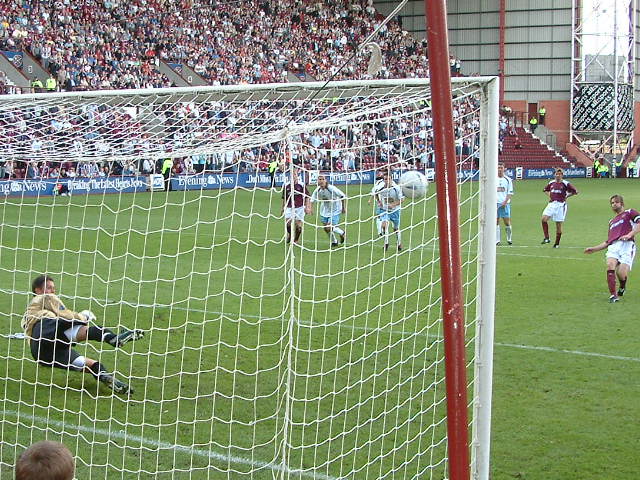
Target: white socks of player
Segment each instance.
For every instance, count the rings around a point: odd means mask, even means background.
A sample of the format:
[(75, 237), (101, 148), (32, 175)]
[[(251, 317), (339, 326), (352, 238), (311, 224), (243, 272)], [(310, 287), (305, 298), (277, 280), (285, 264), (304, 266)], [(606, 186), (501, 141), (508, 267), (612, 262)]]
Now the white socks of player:
[[(384, 237), (384, 246), (385, 250), (388, 249), (390, 235), (391, 235), (389, 231), (389, 225), (386, 230), (383, 231)], [(394, 232), (396, 236), (397, 244), (399, 246), (401, 246), (401, 233), (399, 229)]]
[(334, 226), (330, 232), (329, 234), (330, 238), (332, 244), (336, 244), (339, 243), (339, 239), (338, 239), (337, 235), (343, 236), (345, 232), (340, 228), (336, 226)]
[[(507, 241), (510, 245), (512, 242), (512, 229), (511, 225), (505, 225), (505, 229)], [(501, 241), (501, 230), (499, 225), (497, 225), (496, 228), (496, 244), (499, 244)]]

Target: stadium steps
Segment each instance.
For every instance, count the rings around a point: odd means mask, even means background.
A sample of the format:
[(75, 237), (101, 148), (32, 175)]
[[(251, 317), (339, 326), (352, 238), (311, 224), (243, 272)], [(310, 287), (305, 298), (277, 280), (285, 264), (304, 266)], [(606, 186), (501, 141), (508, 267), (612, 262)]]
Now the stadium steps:
[(20, 70), (7, 58), (3, 52), (0, 52), (0, 69), (5, 72), (6, 76), (9, 81), (9, 85), (13, 85), (22, 89), (26, 92), (30, 88), (31, 82), (29, 78)]
[(156, 70), (166, 76), (175, 86), (180, 87), (187, 87), (191, 85), (181, 74), (178, 70), (174, 70), (166, 61), (160, 60), (156, 65)]
[(39, 60), (37, 60), (28, 50), (24, 49), (22, 50), (23, 58), (22, 65), (20, 69), (26, 77), (32, 79), (36, 77), (41, 80), (44, 85), (48, 77), (50, 72), (46, 69), (44, 67)]
[(191, 86), (206, 86), (210, 84), (204, 78), (188, 65), (184, 62), (182, 65), (182, 72), (181, 74), (187, 81)]
[[(564, 156), (549, 147), (523, 127), (516, 127), (516, 136), (506, 135), (503, 140), (503, 147), (502, 152), (499, 156), (499, 161), (508, 168), (522, 167), (529, 168), (552, 168), (557, 167), (568, 168), (574, 165)], [(516, 138), (519, 139), (522, 149), (515, 149)]]
[(293, 71), (291, 70), (287, 70), (287, 82), (293, 83), (300, 82), (313, 82), (317, 80), (313, 76), (309, 74), (304, 72), (304, 70)]

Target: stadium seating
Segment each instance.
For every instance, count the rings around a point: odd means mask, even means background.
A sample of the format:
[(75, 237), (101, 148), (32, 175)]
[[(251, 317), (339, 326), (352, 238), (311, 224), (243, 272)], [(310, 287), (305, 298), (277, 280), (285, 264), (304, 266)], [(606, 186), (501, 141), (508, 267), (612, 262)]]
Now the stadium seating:
[[(173, 64), (185, 64), (212, 84), (231, 84), (285, 82), (292, 72), (315, 80), (372, 78), (367, 72), (370, 51), (356, 53), (356, 47), (379, 25), (382, 18), (376, 11), (371, 0), (302, 3), (296, 0), (282, 0), (278, 2), (256, 1), (250, 9), (245, 2), (192, 1), (134, 0), (125, 3), (91, 0), (76, 3), (35, 0), (29, 3), (7, 2), (0, 5), (0, 50), (29, 51), (56, 79), (61, 90), (85, 90), (168, 87), (172, 82), (156, 68), (160, 60)], [(384, 57), (383, 66), (376, 78), (427, 77), (428, 73), (425, 42), (414, 39), (394, 19), (381, 29), (375, 40), (381, 48)], [(365, 169), (382, 167), (398, 157), (398, 146), (383, 154), (375, 150), (364, 152), (349, 165), (343, 165), (341, 159), (329, 158), (326, 153), (301, 155), (300, 162), (312, 168)], [(0, 119), (0, 127), (6, 126), (2, 138), (12, 143), (12, 120)], [(403, 146), (416, 160), (425, 149), (423, 145)], [(26, 165), (16, 165), (13, 177), (25, 177)], [(460, 72), (460, 62), (452, 56), (451, 69), (457, 76)], [(258, 152), (266, 163), (274, 156), (274, 152)], [(338, 148), (345, 142), (343, 138), (322, 149)], [(207, 168), (215, 169), (224, 167), (213, 158)], [(253, 167), (238, 158), (238, 169)], [(46, 166), (40, 173), (50, 174), (55, 170)]]
[(507, 131), (503, 136), (503, 147), (499, 159), (507, 168), (512, 168), (520, 166), (527, 168), (548, 168), (559, 167), (566, 168), (572, 166), (571, 162), (544, 144), (528, 130), (522, 127), (517, 127), (509, 134)]
[[(206, 0), (197, 4), (190, 0), (177, 2), (133, 0), (125, 3), (89, 0), (79, 4), (36, 0), (32, 2), (4, 2), (0, 9), (0, 50), (27, 50), (40, 61), (44, 68), (54, 74), (62, 88), (72, 90), (155, 87), (171, 86), (169, 79), (155, 68), (159, 59), (178, 64), (184, 63), (213, 84), (269, 83), (286, 81), (288, 71), (302, 73), (321, 81), (334, 75), (336, 79), (367, 78), (367, 63), (370, 53), (363, 52), (338, 73), (338, 68), (354, 54), (355, 48), (381, 22), (372, 2), (367, 0), (322, 2), (302, 4), (295, 0), (267, 1), (245, 2), (220, 2)], [(391, 20), (374, 39), (381, 46), (385, 62), (378, 78), (426, 77), (428, 73), (424, 44), (401, 29), (397, 22)]]

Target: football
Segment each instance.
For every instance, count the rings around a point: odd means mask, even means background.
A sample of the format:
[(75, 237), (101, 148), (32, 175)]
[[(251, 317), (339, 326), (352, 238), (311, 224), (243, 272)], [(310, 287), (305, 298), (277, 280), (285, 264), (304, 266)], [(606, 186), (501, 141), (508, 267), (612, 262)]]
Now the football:
[(415, 170), (411, 170), (403, 173), (400, 178), (398, 183), (400, 186), (405, 197), (412, 198), (420, 198), (426, 195), (428, 188), (428, 181), (425, 175)]

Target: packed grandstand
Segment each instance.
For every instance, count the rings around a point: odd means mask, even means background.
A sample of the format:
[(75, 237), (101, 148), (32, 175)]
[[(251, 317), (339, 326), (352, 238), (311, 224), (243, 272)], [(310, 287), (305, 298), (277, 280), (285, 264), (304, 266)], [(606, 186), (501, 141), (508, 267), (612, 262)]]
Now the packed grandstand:
[[(172, 82), (155, 68), (159, 60), (177, 65), (185, 64), (213, 85), (284, 82), (288, 72), (318, 80), (371, 78), (366, 69), (368, 52), (362, 52), (342, 70), (338, 70), (356, 51), (361, 42), (382, 22), (383, 17), (375, 10), (372, 0), (307, 2), (301, 0), (222, 2), (211, 0), (194, 1), (136, 0), (127, 2), (87, 0), (80, 2), (39, 0), (32, 2), (4, 2), (0, 7), (0, 51), (26, 51), (54, 76), (59, 90), (77, 90), (170, 87)], [(384, 57), (383, 67), (376, 78), (407, 78), (428, 76), (428, 69), (425, 44), (403, 30), (397, 21), (390, 21), (375, 37)], [(459, 71), (459, 63), (453, 60), (453, 68)]]
[[(233, 145), (234, 138), (274, 126), (286, 108), (278, 103), (261, 102), (256, 108), (232, 110), (231, 105), (219, 102), (185, 102), (147, 110), (143, 115), (139, 110), (116, 106), (100, 105), (15, 109), (5, 107), (0, 116), (0, 138), (6, 154), (12, 159), (5, 162), (4, 173), (7, 178), (54, 178), (61, 177), (147, 174), (159, 172), (163, 158), (174, 157), (173, 174), (188, 174), (209, 171), (243, 172), (260, 170), (265, 171), (270, 162), (283, 160), (280, 142), (247, 148)], [(422, 168), (433, 166), (433, 146), (431, 108), (428, 104), (409, 106), (412, 115), (370, 115), (349, 126), (316, 129), (296, 136), (288, 145), (290, 160), (309, 169), (341, 171), (367, 170), (387, 165)], [(472, 158), (479, 148), (477, 99), (470, 96), (453, 110), (456, 121), (456, 151), (461, 160)], [(222, 141), (229, 146), (212, 153), (198, 153), (198, 148), (213, 139)], [(327, 114), (339, 107), (339, 102), (334, 106), (326, 106)], [(76, 161), (70, 161), (67, 152), (71, 152)], [(100, 159), (114, 159), (107, 164)], [(181, 150), (197, 153), (180, 154)], [(165, 132), (153, 136), (153, 132)]]
[[(243, 2), (136, 0), (128, 2), (88, 0), (81, 2), (39, 0), (34, 2), (4, 2), (0, 7), (0, 50), (7, 52), (27, 52), (52, 76), (56, 91), (155, 88), (176, 86), (156, 68), (160, 61), (172, 65), (186, 65), (212, 85), (224, 85), (286, 82), (288, 77), (310, 80), (371, 79), (367, 71), (370, 50), (357, 51), (363, 40), (382, 23), (383, 17), (375, 10), (372, 0), (313, 2), (297, 0)], [(42, 116), (39, 112), (5, 109), (0, 116), (0, 138), (11, 158), (4, 163), (0, 178), (45, 178), (157, 172), (161, 161), (144, 160), (142, 153), (165, 148), (162, 142), (150, 142), (144, 126), (131, 110), (97, 108), (86, 110), (59, 109)], [(432, 120), (426, 108), (412, 126), (382, 119), (376, 127), (315, 132), (302, 136), (292, 148), (293, 161), (308, 167), (344, 171), (402, 162), (426, 167), (432, 163), (432, 139), (426, 132)], [(375, 39), (383, 55), (382, 67), (374, 78), (405, 78), (429, 76), (425, 44), (403, 30), (396, 19), (381, 28)], [(218, 104), (192, 110), (187, 103), (158, 113), (154, 122), (167, 125), (172, 131), (172, 142), (198, 142), (204, 133), (217, 135), (216, 126), (233, 121)], [(196, 173), (206, 170), (263, 171), (278, 154), (277, 146), (174, 159), (173, 174)], [(473, 130), (470, 105), (468, 115), (462, 110), (458, 127), (458, 154), (471, 155), (477, 148), (478, 139), (468, 138), (465, 132)], [(72, 148), (80, 161), (57, 161), (51, 157), (61, 143)], [(93, 150), (122, 160), (103, 164), (91, 160)], [(0, 71), (0, 84), (6, 93), (18, 93), (4, 73)], [(367, 148), (349, 149), (354, 136), (361, 136)], [(460, 72), (460, 63), (452, 57), (452, 73)], [(29, 91), (47, 91), (46, 86), (39, 83)], [(423, 136), (407, 135), (424, 130)]]

